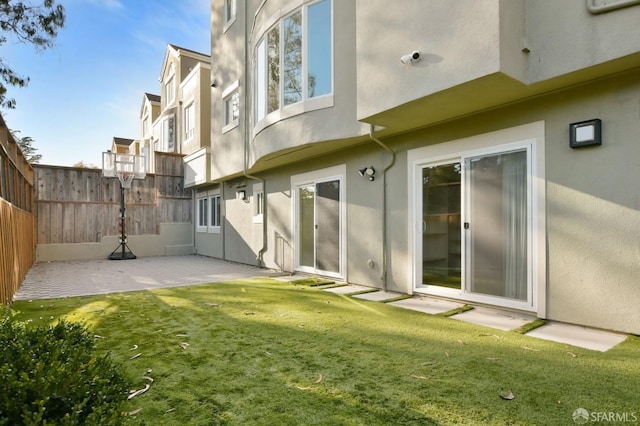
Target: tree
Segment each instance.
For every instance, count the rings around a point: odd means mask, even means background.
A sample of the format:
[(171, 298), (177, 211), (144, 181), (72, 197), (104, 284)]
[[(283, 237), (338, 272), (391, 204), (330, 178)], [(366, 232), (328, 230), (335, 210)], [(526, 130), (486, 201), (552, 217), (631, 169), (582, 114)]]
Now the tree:
[[(45, 50), (53, 46), (53, 41), (57, 36), (58, 30), (64, 26), (65, 18), (65, 13), (62, 5), (55, 5), (55, 0), (45, 0), (39, 5), (33, 5), (29, 2), (6, 0), (0, 0), (0, 46), (7, 42), (9, 35), (21, 42), (31, 43), (38, 50)], [(15, 99), (6, 98), (7, 86), (25, 87), (29, 82), (29, 78), (21, 76), (6, 64), (4, 58), (0, 57), (0, 107), (10, 109), (15, 108)]]
[(72, 167), (81, 168), (98, 169), (99, 167), (92, 163), (85, 163), (85, 162), (81, 160), (74, 164), (73, 165)]
[(36, 154), (37, 148), (32, 144), (36, 141), (34, 139), (28, 136), (23, 137), (19, 137), (18, 134), (21, 131), (10, 131), (13, 137), (20, 148), (25, 159), (31, 164), (38, 164), (42, 157), (42, 154)]

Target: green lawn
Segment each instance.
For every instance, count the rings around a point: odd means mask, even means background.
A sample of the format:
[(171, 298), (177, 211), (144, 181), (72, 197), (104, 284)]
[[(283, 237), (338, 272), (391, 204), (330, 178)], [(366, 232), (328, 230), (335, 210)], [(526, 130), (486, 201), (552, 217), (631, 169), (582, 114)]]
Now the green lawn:
[[(593, 412), (640, 413), (640, 338), (631, 337), (605, 354), (541, 340), (512, 332), (503, 332), (442, 317), (410, 311), (377, 302), (369, 302), (326, 292), (320, 289), (262, 278), (249, 280), (89, 297), (14, 302), (19, 319), (40, 323), (65, 318), (86, 323), (96, 335), (99, 350), (107, 351), (143, 389), (153, 378), (150, 389), (126, 403), (126, 411), (142, 410), (131, 417), (132, 423), (202, 425), (345, 425), (526, 424), (557, 425), (573, 424), (572, 414), (579, 406)], [(500, 398), (511, 391), (515, 397), (512, 401)]]

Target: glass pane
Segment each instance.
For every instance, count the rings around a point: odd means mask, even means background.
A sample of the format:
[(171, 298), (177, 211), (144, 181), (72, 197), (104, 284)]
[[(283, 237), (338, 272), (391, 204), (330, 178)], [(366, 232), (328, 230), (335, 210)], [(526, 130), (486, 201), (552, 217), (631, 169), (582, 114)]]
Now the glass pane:
[(266, 78), (266, 65), (265, 40), (262, 40), (256, 49), (255, 57), (256, 65), (256, 119), (259, 121), (265, 117), (266, 113), (266, 102), (267, 90), (265, 86)]
[(267, 114), (280, 108), (280, 85), (280, 42), (279, 27), (276, 27), (268, 33), (268, 42), (267, 46), (268, 64), (267, 84), (268, 90), (268, 97)]
[(315, 267), (315, 218), (314, 214), (315, 198), (315, 189), (314, 185), (299, 187), (299, 233), (300, 237), (299, 246), (299, 258), (300, 266)]
[(323, 0), (308, 7), (308, 26), (307, 30), (308, 44), (308, 97), (310, 98), (331, 93), (332, 89), (332, 41), (331, 18), (331, 0)]
[(459, 163), (455, 163), (424, 168), (422, 173), (423, 187), (423, 223), (422, 232), (423, 284), (461, 289), (461, 232), (460, 211), (461, 168)]
[(469, 288), (471, 292), (522, 300), (527, 300), (527, 187), (526, 150), (475, 158), (467, 160), (469, 175), (469, 218), (470, 222), (469, 235), (470, 248), (469, 253)]
[(284, 105), (292, 104), (302, 100), (302, 26), (301, 11), (296, 13), (285, 19), (283, 23), (283, 54), (284, 56), (283, 61)]
[(340, 273), (340, 180), (333, 181), (318, 183), (316, 187), (317, 228), (316, 265), (318, 270)]

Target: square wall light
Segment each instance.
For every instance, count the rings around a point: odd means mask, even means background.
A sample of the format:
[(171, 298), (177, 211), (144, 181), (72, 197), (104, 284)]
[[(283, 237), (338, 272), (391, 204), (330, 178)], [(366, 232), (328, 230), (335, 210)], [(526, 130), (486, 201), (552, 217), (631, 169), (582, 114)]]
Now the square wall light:
[(601, 145), (601, 119), (593, 119), (570, 124), (570, 148), (577, 148), (586, 146)]

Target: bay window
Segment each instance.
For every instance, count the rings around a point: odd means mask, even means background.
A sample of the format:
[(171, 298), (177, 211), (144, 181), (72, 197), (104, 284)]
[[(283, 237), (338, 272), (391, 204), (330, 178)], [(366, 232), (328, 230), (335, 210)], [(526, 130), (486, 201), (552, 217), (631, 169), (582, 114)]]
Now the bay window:
[(322, 0), (299, 7), (281, 19), (265, 33), (256, 46), (255, 55), (256, 121), (260, 122), (273, 112), (280, 111), (292, 105), (303, 104), (317, 98), (331, 94), (333, 89), (332, 73), (332, 0)]

